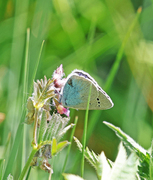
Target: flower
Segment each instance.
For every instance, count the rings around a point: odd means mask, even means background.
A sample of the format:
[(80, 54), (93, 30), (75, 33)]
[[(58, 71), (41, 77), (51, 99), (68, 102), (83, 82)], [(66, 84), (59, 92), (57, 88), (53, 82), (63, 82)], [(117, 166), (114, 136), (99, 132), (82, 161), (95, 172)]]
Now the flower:
[(63, 106), (60, 102), (60, 95), (61, 97), (60, 93), (62, 88), (65, 84), (67, 79), (62, 77), (64, 76), (64, 74), (63, 70), (63, 66), (62, 64), (54, 71), (53, 76), (55, 91), (54, 91), (55, 93), (55, 97), (53, 98), (54, 102), (55, 105), (58, 113), (60, 114), (64, 114), (69, 117), (70, 112), (67, 108), (63, 107)]
[(63, 65), (62, 64), (54, 71), (53, 76), (54, 81), (55, 80), (58, 79), (62, 79), (63, 75), (64, 77), (63, 69)]
[(69, 117), (70, 111), (66, 108), (64, 108), (60, 103), (57, 107), (57, 112), (60, 114), (64, 114), (68, 117)]
[(64, 74), (65, 75), (63, 71), (63, 65), (61, 64), (54, 72), (53, 74), (54, 86), (56, 89), (56, 91), (57, 89), (59, 93), (61, 89), (64, 85), (66, 81), (66, 78), (63, 78)]

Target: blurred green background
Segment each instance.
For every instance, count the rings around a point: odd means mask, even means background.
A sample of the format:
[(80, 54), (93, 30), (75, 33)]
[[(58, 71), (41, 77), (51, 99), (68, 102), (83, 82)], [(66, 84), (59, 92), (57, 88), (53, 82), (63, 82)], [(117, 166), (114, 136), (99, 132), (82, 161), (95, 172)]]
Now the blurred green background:
[[(88, 72), (109, 95), (114, 103), (114, 108), (103, 111), (89, 111), (89, 127), (88, 131), (89, 135), (88, 147), (98, 154), (103, 150), (109, 159), (114, 160), (116, 156), (119, 141), (115, 134), (102, 123), (102, 121), (108, 121), (119, 127), (128, 134), (142, 146), (147, 149), (151, 146), (153, 119), (152, 115), (153, 105), (153, 5), (153, 0), (93, 0), (26, 0), (4, 0), (0, 2), (0, 159), (5, 159), (5, 166), (10, 165), (8, 172), (14, 175), (16, 180), (27, 159), (30, 152), (30, 145), (32, 137), (32, 127), (23, 124), (25, 114), (21, 111), (26, 108), (26, 102), (22, 99), (31, 95), (30, 89), (33, 81), (33, 74), (37, 66), (41, 47), (43, 39), (45, 40), (37, 71), (35, 80), (43, 78), (45, 74), (48, 78), (52, 77), (53, 71), (62, 64), (66, 77), (73, 69), (80, 69)], [(80, 160), (77, 159), (79, 152), (74, 141), (73, 144), (66, 170), (66, 172), (80, 174)], [(73, 122), (76, 114), (79, 118), (76, 129), (75, 136), (80, 140), (82, 139), (85, 111), (71, 110), (71, 122)], [(53, 179), (58, 179), (65, 157), (66, 149), (59, 154), (54, 162), (54, 170)], [(31, 172), (29, 179), (47, 179), (48, 174), (37, 168), (33, 168)], [(89, 180), (96, 179), (94, 170), (87, 164), (85, 164), (85, 178)], [(26, 55), (28, 54), (28, 68), (26, 73), (28, 88), (24, 92), (24, 70)], [(27, 28), (31, 29), (29, 43), (27, 40)], [(24, 129), (20, 134), (16, 134), (19, 125)], [(136, 13), (140, 5), (142, 8), (142, 12)], [(69, 139), (70, 131), (65, 138)], [(28, 44), (28, 52), (27, 54), (26, 50)], [(17, 137), (19, 142), (15, 142)]]

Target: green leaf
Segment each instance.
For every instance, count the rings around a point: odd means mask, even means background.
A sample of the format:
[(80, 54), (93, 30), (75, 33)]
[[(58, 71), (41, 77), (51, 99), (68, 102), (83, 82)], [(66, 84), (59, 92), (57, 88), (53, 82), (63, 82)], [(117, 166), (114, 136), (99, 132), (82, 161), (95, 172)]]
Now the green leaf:
[(59, 152), (65, 147), (69, 144), (71, 144), (67, 141), (63, 141), (59, 143), (58, 142), (57, 149), (57, 154)]
[(71, 174), (67, 174), (63, 173), (64, 179), (67, 180), (84, 180), (84, 179), (76, 175)]
[(67, 126), (59, 132), (57, 136), (59, 140), (70, 128), (72, 128), (76, 125), (72, 123), (71, 124)]
[(53, 121), (53, 119), (51, 119), (46, 130), (45, 135), (44, 133), (43, 139), (44, 141), (49, 139), (50, 140), (53, 138), (49, 138), (49, 137), (53, 130), (53, 127), (55, 127), (55, 123), (57, 122)]
[(5, 159), (0, 159), (0, 180), (1, 180), (3, 176), (4, 170)]
[(128, 135), (122, 131), (119, 127), (117, 127), (110, 123), (106, 122), (103, 123), (105, 124), (114, 131), (115, 131), (116, 135), (122, 140), (126, 147), (135, 152), (136, 152), (136, 153), (141, 160), (144, 160), (142, 159), (146, 158), (146, 160), (148, 163), (149, 165), (150, 158), (147, 154), (147, 151), (137, 143)]
[[(96, 169), (97, 167), (96, 166), (97, 160), (98, 162), (98, 157), (94, 152), (89, 150), (87, 146), (86, 149), (84, 151), (84, 155), (85, 157), (92, 166)], [(76, 142), (78, 147), (81, 152), (82, 152), (82, 147), (83, 147), (79, 140), (75, 137), (74, 138), (75, 142)]]
[(149, 174), (150, 158), (150, 154), (142, 147), (137, 143), (129, 136), (125, 133), (118, 127), (115, 126), (110, 123), (106, 122), (104, 122), (108, 127), (115, 131), (116, 135), (121, 139), (127, 148), (136, 153), (139, 158), (140, 165), (138, 167), (138, 172), (141, 178), (146, 178), (148, 179), (149, 178)]
[(111, 168), (103, 151), (98, 157), (97, 166), (96, 164), (96, 169), (97, 175), (99, 180), (103, 180), (107, 179), (108, 175), (110, 174)]
[(38, 143), (40, 143), (42, 141), (47, 128), (47, 120), (46, 113), (47, 112), (43, 111), (40, 125), (39, 132)]
[(53, 113), (52, 117), (48, 125), (48, 127), (45, 133), (43, 140), (52, 140), (53, 137), (56, 137), (57, 141), (60, 139), (63, 134), (60, 133), (63, 131), (63, 129), (65, 134), (69, 128), (70, 129), (72, 126), (73, 128), (73, 125), (69, 125), (69, 126), (65, 128), (68, 128), (66, 131), (65, 129), (64, 131), (64, 128), (68, 122), (69, 120), (69, 118), (64, 117), (64, 118), (60, 115), (59, 114), (55, 114)]
[(152, 139), (151, 151), (151, 155), (149, 167), (150, 173), (150, 180), (153, 180), (153, 141)]
[(13, 177), (10, 173), (7, 178), (7, 180), (13, 180)]
[(56, 138), (53, 138), (52, 145), (51, 155), (54, 156), (57, 152), (57, 143)]
[(59, 152), (65, 147), (70, 143), (67, 141), (63, 141), (57, 144), (57, 142), (56, 138), (53, 138), (52, 145), (51, 153), (52, 155), (53, 156)]
[(126, 151), (122, 144), (122, 142), (119, 147), (119, 152), (116, 159), (111, 172), (109, 178), (108, 176), (108, 180), (110, 179), (113, 180), (124, 180), (122, 179), (131, 180), (135, 180), (136, 178), (137, 167), (136, 160), (136, 156), (137, 155), (133, 154), (127, 159), (127, 156)]
[(75, 137), (73, 137), (80, 151), (82, 152), (82, 147), (83, 147), (79, 140)]

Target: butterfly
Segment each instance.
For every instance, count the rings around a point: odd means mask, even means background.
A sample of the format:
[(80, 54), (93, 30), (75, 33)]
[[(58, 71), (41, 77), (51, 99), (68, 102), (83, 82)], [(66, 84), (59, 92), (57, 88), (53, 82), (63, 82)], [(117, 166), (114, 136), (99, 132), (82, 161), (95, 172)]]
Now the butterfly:
[(91, 93), (90, 95), (89, 110), (99, 110), (108, 109), (112, 107), (114, 105), (111, 99), (107, 94), (98, 84), (89, 74), (81, 70), (79, 70), (75, 69), (72, 73), (68, 75), (67, 80), (61, 91), (61, 97), (60, 101), (64, 107), (67, 107), (80, 110), (85, 110), (87, 107), (90, 85), (92, 85)]

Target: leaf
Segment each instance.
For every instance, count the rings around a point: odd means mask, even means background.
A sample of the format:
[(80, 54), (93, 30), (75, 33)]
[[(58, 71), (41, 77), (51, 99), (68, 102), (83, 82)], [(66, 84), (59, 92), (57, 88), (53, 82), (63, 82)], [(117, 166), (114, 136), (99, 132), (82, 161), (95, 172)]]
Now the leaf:
[(111, 168), (103, 151), (98, 157), (97, 165), (96, 166), (96, 170), (98, 178), (98, 179), (102, 180), (106, 180), (106, 179), (108, 176), (111, 170)]
[(55, 138), (53, 138), (52, 144), (51, 155), (54, 156), (57, 152), (57, 142)]
[(10, 173), (7, 178), (7, 180), (13, 180), (13, 177)]
[(43, 138), (47, 128), (47, 120), (46, 113), (47, 112), (43, 111), (40, 125), (39, 132), (38, 142), (39, 144), (42, 140), (43, 142)]
[(1, 180), (3, 176), (4, 170), (5, 159), (0, 159), (0, 180)]
[(56, 138), (53, 138), (52, 147), (51, 153), (52, 155), (53, 156), (59, 152), (65, 147), (70, 143), (67, 141), (63, 141), (57, 144), (57, 142)]
[(71, 174), (67, 174), (63, 173), (64, 179), (67, 180), (84, 180), (84, 179), (76, 175)]
[[(45, 133), (43, 140), (52, 140), (53, 136), (54, 138), (55, 136), (58, 141), (61, 137), (61, 134), (60, 134), (68, 122), (69, 120), (69, 118), (65, 118), (64, 116), (64, 118), (60, 115), (59, 114), (55, 114), (53, 113), (52, 117), (48, 125), (48, 127)], [(70, 124), (70, 127), (68, 125), (68, 130), (71, 126), (72, 127)], [(66, 133), (66, 131), (63, 132)]]
[(59, 143), (58, 142), (57, 149), (57, 154), (59, 152), (65, 147), (69, 144), (71, 144), (67, 141), (63, 141)]
[(82, 152), (82, 147), (83, 147), (79, 140), (75, 137), (73, 137), (80, 151)]
[(137, 143), (129, 136), (125, 133), (118, 127), (117, 127), (110, 123), (106, 122), (103, 123), (105, 124), (114, 131), (115, 131), (116, 135), (122, 140), (126, 147), (130, 149), (131, 150), (135, 151), (136, 153), (139, 157), (140, 158), (143, 160), (144, 158), (148, 158), (146, 159), (149, 165), (150, 157), (147, 156), (147, 151)]
[(108, 127), (115, 131), (116, 135), (122, 140), (126, 147), (132, 151), (134, 151), (137, 155), (139, 157), (140, 165), (138, 167), (138, 172), (140, 176), (140, 177), (149, 179), (149, 170), (150, 158), (150, 154), (142, 147), (137, 143), (129, 136), (125, 133), (118, 127), (115, 126), (110, 123), (106, 122), (104, 122)]
[(153, 180), (153, 141), (152, 139), (151, 151), (151, 155), (149, 167), (150, 173), (150, 180)]
[[(84, 155), (85, 157), (92, 166), (96, 169), (97, 168), (96, 165), (98, 160), (98, 156), (92, 151), (89, 150), (87, 146), (86, 149), (84, 151)], [(82, 147), (83, 147), (79, 140), (75, 137), (74, 138), (74, 139), (77, 144), (77, 146), (78, 146), (80, 151), (82, 152)]]
[(54, 127), (55, 123), (56, 122), (51, 119), (49, 123), (45, 133), (43, 137), (43, 141), (50, 139), (48, 140), (51, 140), (52, 138), (51, 139), (48, 138), (50, 133), (52, 133), (52, 128)]
[(74, 127), (76, 125), (72, 123), (71, 124), (67, 126), (59, 132), (58, 137), (59, 140), (69, 129)]
[(132, 180), (136, 179), (137, 166), (136, 165), (136, 158), (135, 154), (133, 154), (127, 159), (126, 151), (122, 144), (123, 143), (120, 143), (119, 150), (119, 152), (116, 159), (114, 164), (110, 175), (107, 179), (108, 180), (121, 180), (125, 179), (128, 180)]

